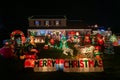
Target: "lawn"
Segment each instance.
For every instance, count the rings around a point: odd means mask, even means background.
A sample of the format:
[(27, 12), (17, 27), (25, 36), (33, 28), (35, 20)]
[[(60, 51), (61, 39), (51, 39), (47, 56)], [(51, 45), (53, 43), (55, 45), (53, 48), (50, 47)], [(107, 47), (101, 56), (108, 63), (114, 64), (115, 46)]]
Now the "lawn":
[[(107, 80), (105, 79), (110, 80), (119, 80), (120, 78), (119, 76), (120, 72), (120, 54), (119, 50), (120, 50), (118, 46), (115, 51), (115, 54), (103, 54), (103, 60), (104, 68), (104, 72), (96, 72), (88, 73), (90, 72), (86, 73), (76, 73), (58, 72), (60, 71), (56, 72), (32, 72), (31, 69), (28, 69), (28, 71), (25, 71), (23, 67), (23, 62), (21, 61), (17, 61), (19, 60), (14, 61), (11, 63), (6, 64), (6, 66), (0, 67), (1, 69), (1, 74), (2, 72), (1, 78), (3, 77), (4, 79), (8, 79), (9, 77), (9, 79), (22, 80)], [(64, 55), (65, 54), (59, 54), (62, 52), (57, 50), (55, 51), (56, 50), (51, 50), (46, 52), (44, 51), (40, 53), (42, 54), (38, 55), (42, 58), (46, 58), (50, 57), (55, 58), (70, 58), (70, 55), (69, 57)], [(4, 77), (5, 75), (7, 77)], [(46, 53), (49, 52), (51, 53)], [(1, 64), (3, 65), (2, 62)], [(2, 76), (3, 74), (4, 76)]]

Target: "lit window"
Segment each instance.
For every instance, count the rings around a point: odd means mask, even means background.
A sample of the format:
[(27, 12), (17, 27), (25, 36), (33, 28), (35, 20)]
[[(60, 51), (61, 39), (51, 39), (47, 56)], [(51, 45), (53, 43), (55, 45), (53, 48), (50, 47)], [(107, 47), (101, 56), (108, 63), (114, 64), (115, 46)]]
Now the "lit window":
[(55, 25), (58, 26), (60, 25), (60, 21), (56, 20), (58, 21), (55, 21)]
[(49, 26), (49, 21), (45, 21), (45, 25), (48, 26)]
[(38, 26), (40, 25), (40, 21), (35, 21), (35, 25)]

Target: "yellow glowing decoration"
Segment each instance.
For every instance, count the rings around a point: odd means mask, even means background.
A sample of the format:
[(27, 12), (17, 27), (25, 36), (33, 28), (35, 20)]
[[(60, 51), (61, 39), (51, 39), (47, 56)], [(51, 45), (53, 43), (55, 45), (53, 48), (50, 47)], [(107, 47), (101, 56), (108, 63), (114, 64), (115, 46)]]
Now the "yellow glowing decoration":
[(41, 43), (45, 43), (45, 42), (42, 38)]
[(76, 32), (76, 35), (79, 36), (79, 32)]

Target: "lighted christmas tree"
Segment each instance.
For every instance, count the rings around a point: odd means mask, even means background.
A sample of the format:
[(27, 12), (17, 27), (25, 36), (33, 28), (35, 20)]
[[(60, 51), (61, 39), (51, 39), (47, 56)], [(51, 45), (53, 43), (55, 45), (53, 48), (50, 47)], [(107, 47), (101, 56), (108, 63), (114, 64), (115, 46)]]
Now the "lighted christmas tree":
[(111, 37), (110, 35), (110, 41), (111, 41), (113, 46), (117, 46), (118, 45), (118, 41), (116, 36), (115, 35), (114, 33)]

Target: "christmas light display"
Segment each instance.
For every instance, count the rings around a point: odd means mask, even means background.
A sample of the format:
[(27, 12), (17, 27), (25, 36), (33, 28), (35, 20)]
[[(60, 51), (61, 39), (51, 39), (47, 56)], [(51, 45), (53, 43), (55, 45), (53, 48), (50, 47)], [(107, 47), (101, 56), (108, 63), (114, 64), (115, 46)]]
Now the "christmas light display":
[(63, 35), (61, 39), (60, 46), (60, 47), (63, 51), (63, 54), (68, 55), (69, 52), (72, 57), (73, 55), (73, 50), (68, 47), (67, 41), (65, 36)]
[(116, 36), (114, 35), (116, 34), (114, 34), (110, 36), (110, 41), (112, 42), (113, 46), (118, 46), (118, 41)]
[(43, 59), (35, 60), (31, 59), (30, 61), (30, 59), (26, 60), (24, 65), (26, 65), (23, 67), (28, 68), (33, 68), (34, 72), (50, 72), (62, 70), (64, 72), (100, 72), (104, 71), (103, 66), (102, 60), (98, 60), (98, 61), (93, 59), (83, 58), (78, 59), (80, 60), (72, 59)]
[(10, 35), (11, 39), (14, 40), (15, 40), (15, 35), (20, 35), (21, 39), (22, 43), (21, 41), (22, 44), (26, 42), (26, 39), (24, 33), (20, 30), (17, 30), (13, 31)]

